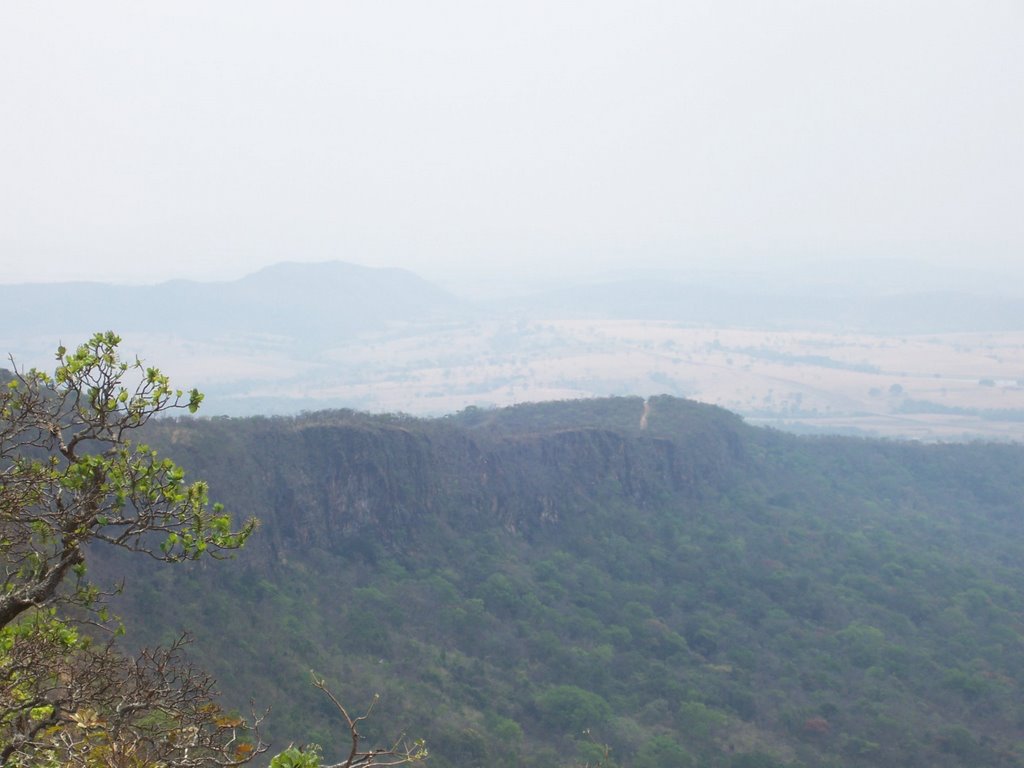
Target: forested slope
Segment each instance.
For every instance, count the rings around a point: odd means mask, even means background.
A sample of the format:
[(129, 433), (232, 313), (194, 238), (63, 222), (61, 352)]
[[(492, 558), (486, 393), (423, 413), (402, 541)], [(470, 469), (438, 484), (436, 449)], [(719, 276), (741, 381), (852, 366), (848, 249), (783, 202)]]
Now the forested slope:
[(187, 420), (156, 423), (145, 437), (211, 484), (211, 494), (239, 515), (256, 514), (264, 524), (236, 561), (178, 571), (107, 559), (97, 573), (131, 575), (118, 607), (128, 620), (130, 642), (153, 644), (186, 627), (196, 635), (195, 652), (240, 708), (251, 697), (272, 708), (271, 733), (278, 740), (336, 742), (329, 710), (307, 683), (310, 668), (326, 677), (354, 708), (382, 693), (369, 728), (381, 736), (404, 730), (427, 739), (434, 766), (552, 766), (593, 761), (604, 743), (619, 766), (1024, 766), (1024, 712), (1019, 681), (1024, 680), (1024, 470), (1024, 448), (1005, 445), (920, 445), (833, 438), (803, 438), (752, 428), (720, 409), (665, 397), (597, 400), (477, 410), (434, 421), (330, 411), (291, 419)]

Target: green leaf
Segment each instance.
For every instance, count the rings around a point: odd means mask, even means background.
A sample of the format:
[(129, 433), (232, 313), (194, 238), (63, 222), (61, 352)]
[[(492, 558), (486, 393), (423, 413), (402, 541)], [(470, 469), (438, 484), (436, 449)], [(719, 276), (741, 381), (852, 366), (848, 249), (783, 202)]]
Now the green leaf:
[(44, 705), (29, 709), (29, 715), (32, 720), (45, 720), (53, 714), (55, 708), (51, 705)]

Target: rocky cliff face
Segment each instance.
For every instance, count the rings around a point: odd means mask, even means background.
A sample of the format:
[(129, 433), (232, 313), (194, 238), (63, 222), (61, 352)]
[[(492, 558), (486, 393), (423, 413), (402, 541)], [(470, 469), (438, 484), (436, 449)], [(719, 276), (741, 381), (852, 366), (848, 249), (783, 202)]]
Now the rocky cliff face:
[(338, 548), (363, 535), (396, 547), (411, 543), (424, 525), (495, 526), (528, 538), (579, 522), (599, 499), (605, 505), (611, 497), (640, 507), (676, 494), (694, 498), (725, 481), (745, 459), (738, 433), (744, 427), (731, 415), (711, 407), (661, 397), (649, 405), (645, 429), (639, 427), (644, 402), (632, 397), (602, 402), (608, 426), (555, 426), (544, 429), (530, 422), (543, 405), (493, 413), (483, 421), (467, 417), (430, 421), (377, 417), (339, 412), (294, 419), (220, 420), (159, 424), (147, 438), (210, 481), (212, 496), (245, 504), (236, 515), (254, 514), (267, 524), (253, 545), (280, 553), (292, 546)]

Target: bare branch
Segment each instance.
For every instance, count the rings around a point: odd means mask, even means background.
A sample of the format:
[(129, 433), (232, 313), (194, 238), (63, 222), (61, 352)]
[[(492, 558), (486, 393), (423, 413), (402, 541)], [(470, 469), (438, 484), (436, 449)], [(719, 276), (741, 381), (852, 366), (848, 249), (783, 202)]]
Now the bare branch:
[(323, 768), (364, 768), (370, 766), (399, 766), (421, 761), (428, 757), (428, 752), (422, 740), (409, 743), (403, 733), (390, 747), (373, 749), (366, 751), (360, 751), (361, 734), (357, 731), (359, 724), (368, 718), (379, 699), (379, 694), (374, 696), (373, 700), (362, 715), (353, 718), (340, 701), (327, 686), (324, 679), (313, 673), (313, 685), (327, 696), (341, 715), (349, 731), (350, 748), (347, 758), (342, 762)]

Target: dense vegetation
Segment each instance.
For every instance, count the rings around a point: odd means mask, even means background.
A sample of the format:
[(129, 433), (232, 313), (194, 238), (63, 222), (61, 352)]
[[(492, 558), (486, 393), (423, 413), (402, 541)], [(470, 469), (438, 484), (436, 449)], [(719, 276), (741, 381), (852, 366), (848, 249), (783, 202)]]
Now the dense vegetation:
[(279, 741), (337, 743), (333, 714), (309, 687), (309, 669), (317, 670), (353, 707), (382, 694), (367, 732), (383, 738), (401, 728), (428, 741), (433, 766), (547, 766), (594, 762), (607, 743), (614, 764), (638, 768), (814, 766), (1023, 766), (1024, 594), (1024, 447), (1003, 445), (919, 445), (837, 438), (805, 438), (751, 428), (726, 411), (666, 397), (651, 399), (643, 430), (644, 401), (627, 398), (468, 411), (437, 421), (330, 411), (291, 419), (177, 420), (152, 424), (146, 439), (210, 482), (211, 496), (263, 525), (235, 562), (162, 570), (107, 558), (106, 570), (132, 575), (118, 608), (128, 620), (130, 642), (164, 641), (183, 626), (193, 629), (195, 651), (236, 705), (273, 705), (269, 734)]

